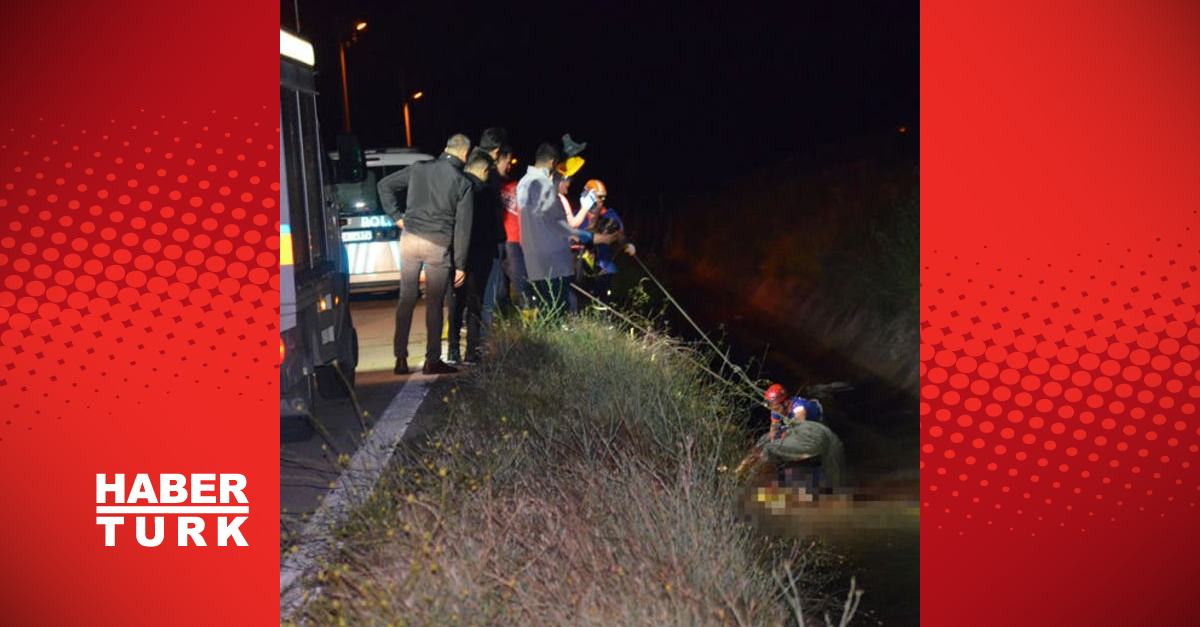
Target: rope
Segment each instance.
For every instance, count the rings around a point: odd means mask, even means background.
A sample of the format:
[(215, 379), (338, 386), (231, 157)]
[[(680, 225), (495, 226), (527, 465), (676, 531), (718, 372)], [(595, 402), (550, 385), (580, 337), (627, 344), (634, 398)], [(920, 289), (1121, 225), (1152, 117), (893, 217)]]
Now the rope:
[(750, 388), (754, 390), (760, 399), (766, 391), (759, 387), (744, 371), (741, 367), (733, 363), (708, 336), (685, 310), (680, 303), (676, 300), (639, 257), (632, 256), (649, 279), (655, 284), (667, 299), (696, 331), (701, 337), (721, 358)]
[[(572, 283), (571, 287), (581, 294), (592, 300), (596, 305), (614, 314), (631, 327), (645, 335), (650, 335), (652, 331), (649, 329), (640, 325), (630, 318), (616, 309), (606, 305), (597, 297), (591, 294), (577, 284)], [(732, 384), (726, 378), (714, 371), (704, 364), (687, 356), (683, 356), (685, 360), (694, 365), (711, 376), (716, 380), (728, 384)], [(753, 400), (758, 401), (760, 397), (759, 395), (752, 395)]]
[[(827, 481), (833, 486), (841, 486), (845, 467), (844, 447), (840, 438), (827, 426), (819, 422), (805, 420), (789, 425), (787, 436), (772, 447), (772, 452), (786, 459), (818, 459), (826, 475)], [(706, 334), (639, 257), (633, 256), (647, 276), (704, 340), (721, 358), (755, 393), (754, 400), (760, 404), (764, 392), (740, 367), (730, 361), (727, 356)], [(746, 467), (755, 465), (761, 460), (765, 442), (760, 442), (737, 469), (739, 476)], [(823, 387), (833, 391), (852, 388), (849, 384), (835, 383), (817, 387)], [(589, 293), (579, 290), (595, 300)]]

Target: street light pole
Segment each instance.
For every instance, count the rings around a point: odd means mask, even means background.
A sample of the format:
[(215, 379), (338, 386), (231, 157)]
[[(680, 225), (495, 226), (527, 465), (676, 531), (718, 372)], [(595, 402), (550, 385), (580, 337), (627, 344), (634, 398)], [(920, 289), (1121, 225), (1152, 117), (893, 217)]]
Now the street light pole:
[(412, 148), (411, 122), (410, 119), (410, 108), (409, 106), (411, 101), (419, 100), (423, 96), (423, 92), (420, 91), (413, 94), (410, 99), (405, 99), (403, 106), (403, 110), (406, 139), (406, 147)]
[(346, 134), (350, 134), (352, 130), (350, 115), (349, 102), (346, 57), (346, 51), (352, 43), (357, 43), (357, 35), (366, 29), (367, 25), (365, 21), (358, 20), (354, 24), (354, 28), (349, 41), (342, 41), (338, 42), (343, 95), (344, 123), (344, 129)]
[(351, 134), (352, 130), (349, 107), (349, 101), (345, 51), (348, 46), (348, 42), (338, 42), (343, 94), (344, 130), (346, 134)]
[(406, 146), (411, 148), (412, 146), (409, 103), (406, 99), (404, 103), (403, 108), (404, 119), (406, 138)]

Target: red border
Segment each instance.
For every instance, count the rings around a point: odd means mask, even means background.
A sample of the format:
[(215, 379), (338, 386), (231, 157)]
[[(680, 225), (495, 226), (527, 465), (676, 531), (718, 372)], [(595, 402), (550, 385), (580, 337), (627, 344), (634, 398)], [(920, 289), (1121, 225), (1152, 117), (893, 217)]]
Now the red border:
[[(4, 58), (0, 105), (0, 423), (0, 495), (6, 507), (0, 522), (0, 606), (4, 624), (269, 624), (277, 619), (278, 430), (275, 411), (278, 307), (278, 125), (274, 7), (233, 2), (104, 4), (54, 0), (0, 7), (0, 58)], [(251, 514), (241, 529), (250, 546), (178, 548), (172, 516), (166, 520), (167, 539), (156, 549), (137, 546), (129, 516), (114, 547), (104, 547), (104, 529), (96, 524), (95, 482), (96, 474), (237, 473), (246, 475)]]
[(922, 5), (922, 93), (923, 171), (921, 348), (922, 510), (922, 623), (932, 625), (1190, 624), (1191, 608), (1169, 600), (1186, 598), (1194, 555), (1200, 433), (1195, 411), (1200, 332), (1195, 310), (1200, 301), (1200, 241), (1196, 234), (1197, 104), (1198, 48), (1194, 37), (1200, 18), (1189, 3), (1039, 2), (976, 3), (926, 2)]

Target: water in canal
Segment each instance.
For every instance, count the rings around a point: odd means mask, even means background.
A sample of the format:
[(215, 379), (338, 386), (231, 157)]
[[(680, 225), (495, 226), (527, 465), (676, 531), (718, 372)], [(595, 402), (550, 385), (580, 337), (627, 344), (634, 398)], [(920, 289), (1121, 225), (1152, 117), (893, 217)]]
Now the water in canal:
[[(736, 364), (756, 363), (752, 376), (782, 382), (791, 392), (799, 384), (846, 382), (853, 387), (822, 400), (826, 413), (826, 424), (842, 438), (846, 451), (848, 484), (858, 491), (882, 496), (887, 502), (854, 509), (853, 513), (813, 514), (827, 523), (818, 533), (849, 559), (851, 572), (864, 592), (860, 614), (852, 624), (899, 626), (918, 625), (920, 616), (920, 557), (918, 497), (919, 406), (915, 390), (900, 390), (869, 376), (828, 351), (818, 347), (787, 329), (775, 328), (729, 298), (718, 297), (709, 291), (672, 285), (673, 294), (709, 336), (718, 336)], [(759, 526), (766, 534), (811, 535), (813, 518), (800, 514), (800, 518)], [(769, 421), (766, 409), (755, 409), (747, 415), (748, 424), (764, 431)], [(694, 340), (697, 336), (681, 316), (669, 316), (674, 332)]]

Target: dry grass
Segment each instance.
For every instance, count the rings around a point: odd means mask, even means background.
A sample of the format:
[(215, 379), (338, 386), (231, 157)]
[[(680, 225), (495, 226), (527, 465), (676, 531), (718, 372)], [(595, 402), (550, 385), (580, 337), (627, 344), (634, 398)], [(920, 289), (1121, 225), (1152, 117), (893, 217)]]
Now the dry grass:
[(553, 323), (501, 326), (493, 332), (490, 362), (442, 399), (448, 414), (445, 428), (420, 445), (402, 450), (372, 499), (340, 530), (341, 550), (315, 581), (316, 594), (297, 622), (324, 625), (656, 625), (804, 625), (798, 612), (815, 615), (843, 609), (825, 594), (837, 559), (819, 544), (764, 538), (736, 515), (737, 480), (718, 468), (737, 463), (748, 440), (728, 424), (740, 401), (734, 386), (702, 376), (686, 350), (665, 336), (630, 334), (597, 319), (573, 318), (568, 331)]

